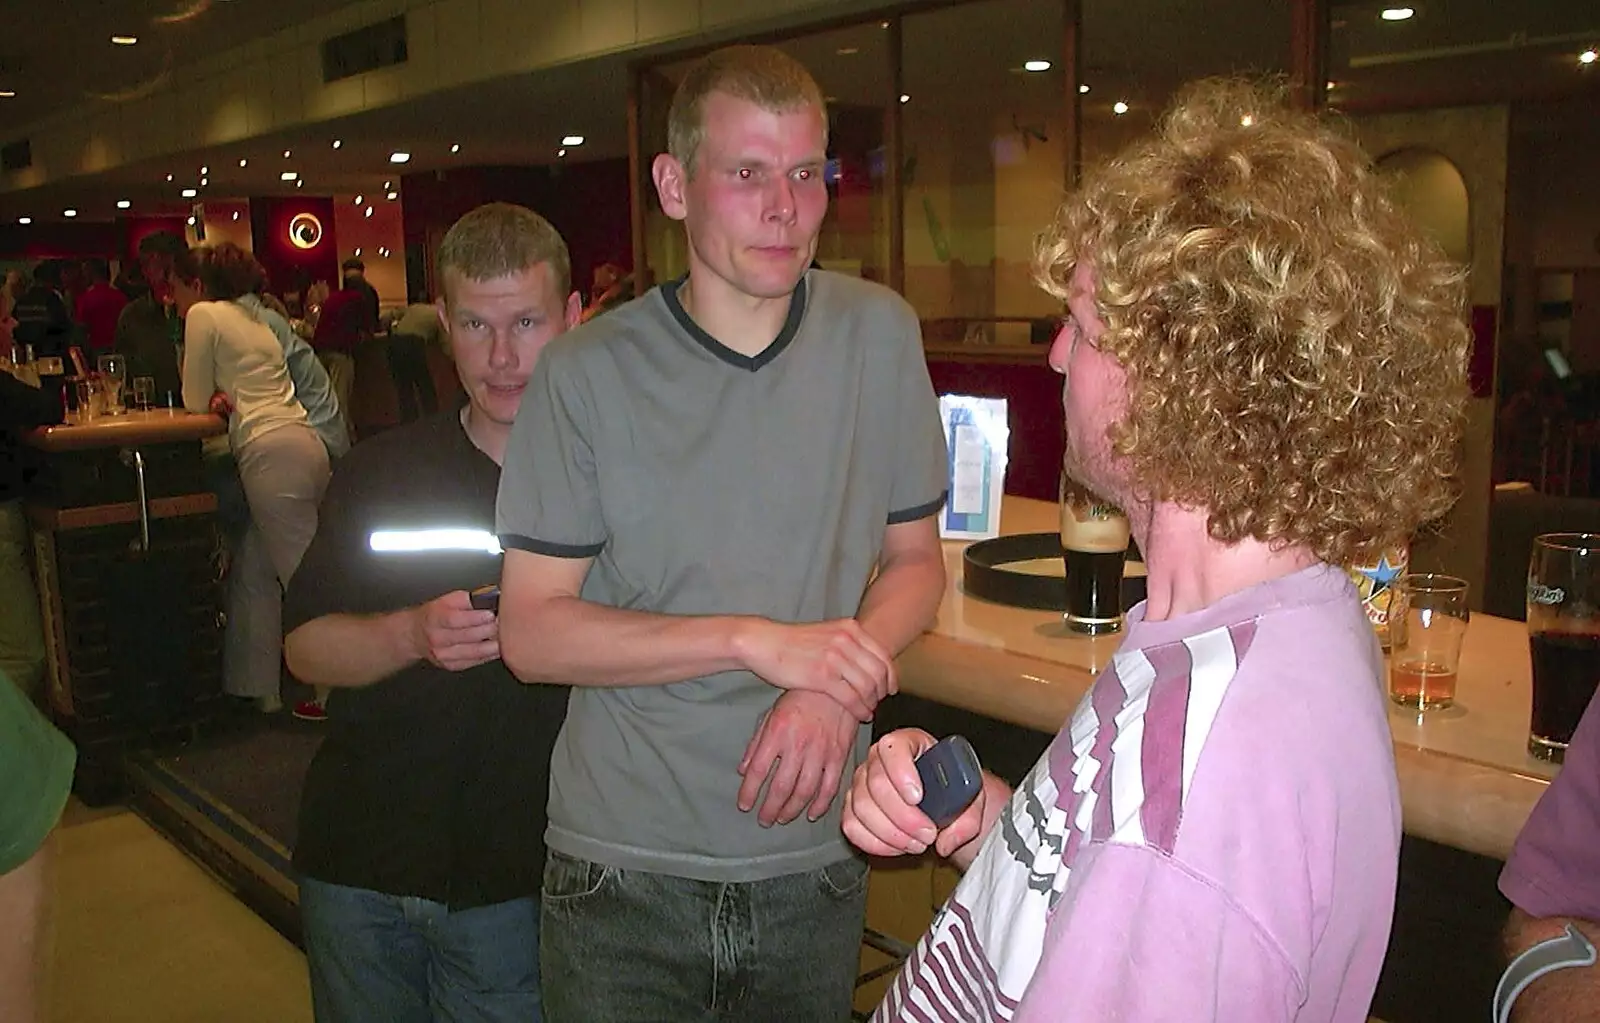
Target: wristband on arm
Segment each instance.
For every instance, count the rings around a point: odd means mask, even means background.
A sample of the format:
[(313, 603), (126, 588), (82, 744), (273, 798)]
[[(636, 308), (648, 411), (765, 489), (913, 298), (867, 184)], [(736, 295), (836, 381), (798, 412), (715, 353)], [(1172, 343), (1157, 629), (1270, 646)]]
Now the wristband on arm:
[(1494, 998), (1492, 1023), (1507, 1023), (1515, 1001), (1526, 988), (1536, 980), (1550, 973), (1567, 968), (1593, 966), (1597, 959), (1596, 947), (1570, 922), (1562, 935), (1536, 944), (1524, 951), (1513, 960), (1500, 978)]

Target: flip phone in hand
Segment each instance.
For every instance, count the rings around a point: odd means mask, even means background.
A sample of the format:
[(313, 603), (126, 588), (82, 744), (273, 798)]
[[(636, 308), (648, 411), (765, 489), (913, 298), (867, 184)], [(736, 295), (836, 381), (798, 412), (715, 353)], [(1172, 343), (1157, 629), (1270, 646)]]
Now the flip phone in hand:
[(497, 584), (489, 584), (470, 591), (469, 596), (471, 607), (478, 610), (487, 610), (497, 612), (500, 594), (500, 590)]
[(951, 735), (941, 740), (924, 752), (915, 762), (921, 781), (924, 796), (918, 806), (941, 830), (957, 818), (976, 798), (982, 787), (981, 764), (971, 744), (961, 735)]

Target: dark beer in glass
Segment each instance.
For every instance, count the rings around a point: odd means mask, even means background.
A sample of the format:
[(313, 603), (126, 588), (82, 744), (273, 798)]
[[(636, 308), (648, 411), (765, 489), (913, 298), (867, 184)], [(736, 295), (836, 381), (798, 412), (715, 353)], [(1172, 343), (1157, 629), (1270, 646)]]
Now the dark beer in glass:
[(1061, 492), (1061, 523), (1060, 536), (1066, 569), (1066, 600), (1064, 622), (1069, 631), (1092, 636), (1119, 632), (1122, 627), (1121, 590), (1125, 559), (1130, 537), (1128, 521), (1119, 509), (1083, 489), (1063, 473)]
[(1528, 578), (1527, 611), (1532, 667), (1532, 699), (1529, 752), (1538, 758), (1559, 763), (1600, 681), (1600, 572), (1595, 567), (1600, 558), (1600, 534), (1545, 534), (1536, 539)]

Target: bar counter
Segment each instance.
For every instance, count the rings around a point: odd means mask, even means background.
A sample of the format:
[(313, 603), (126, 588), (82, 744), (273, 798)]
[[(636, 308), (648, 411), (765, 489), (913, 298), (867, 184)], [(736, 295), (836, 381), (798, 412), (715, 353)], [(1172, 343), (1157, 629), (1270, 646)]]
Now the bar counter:
[(202, 455), (201, 440), (227, 432), (224, 419), (162, 408), (40, 428), (26, 435), (26, 443), (38, 452), (41, 470), (26, 502), (46, 645), (47, 691), (56, 722), (77, 744), (79, 756), (74, 789), (91, 806), (117, 799), (123, 784), (123, 756), (166, 734), (190, 734), (220, 711), (223, 610), (220, 568), (224, 562), (215, 496)]
[[(1557, 768), (1526, 754), (1531, 692), (1531, 667), (1524, 623), (1474, 614), (1465, 639), (1456, 706), (1421, 716), (1392, 705), (1388, 707), (1407, 833), (1498, 859), (1505, 858), (1525, 819)], [(935, 627), (903, 654), (899, 662), (902, 692), (1047, 733), (1055, 732), (1118, 647), (1121, 636), (1086, 638), (1067, 633), (1057, 612), (1016, 609), (965, 595), (961, 588), (963, 542), (945, 542), (947, 589)], [(1058, 508), (1052, 503), (1007, 496), (1002, 511), (1003, 533), (1056, 532)]]

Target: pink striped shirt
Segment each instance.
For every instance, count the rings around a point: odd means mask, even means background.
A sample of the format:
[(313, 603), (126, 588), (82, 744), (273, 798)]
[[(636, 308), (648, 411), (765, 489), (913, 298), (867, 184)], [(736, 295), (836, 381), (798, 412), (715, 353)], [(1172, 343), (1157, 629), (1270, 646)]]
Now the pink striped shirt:
[(873, 1020), (894, 1021), (1186, 1021), (1353, 1023), (1365, 1020), (1383, 960), (1392, 914), (1400, 835), (1400, 811), (1379, 652), (1352, 585), (1340, 570), (1319, 566), (1243, 591), (1193, 614), (1151, 623), (1135, 608), (1122, 647), (1017, 791), (969, 870), (909, 959)]

